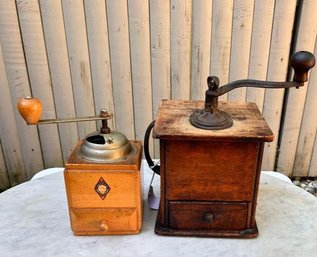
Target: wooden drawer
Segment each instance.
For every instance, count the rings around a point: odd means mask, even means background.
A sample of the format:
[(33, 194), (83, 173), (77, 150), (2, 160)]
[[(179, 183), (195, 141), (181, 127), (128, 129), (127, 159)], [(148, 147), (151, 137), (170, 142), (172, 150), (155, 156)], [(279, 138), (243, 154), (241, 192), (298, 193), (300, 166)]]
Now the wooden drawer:
[(185, 202), (169, 201), (169, 216), (170, 228), (175, 229), (181, 229), (185, 230), (196, 229), (206, 230), (210, 229), (231, 230), (241, 230), (246, 229), (247, 223), (247, 203), (229, 203), (207, 202), (191, 202), (183, 201)]
[(192, 141), (168, 140), (165, 144), (165, 165), (163, 169), (165, 178), (166, 200), (179, 201), (197, 200), (204, 201), (252, 201), (253, 197), (258, 160), (259, 146), (259, 142), (248, 142), (208, 141)]
[(72, 227), (73, 232), (78, 235), (99, 234), (119, 234), (138, 233), (140, 228), (140, 224), (137, 213), (137, 210), (132, 208), (128, 208), (124, 209), (70, 209), (70, 215)]
[[(69, 208), (134, 208), (140, 204), (141, 199), (140, 176), (138, 171), (122, 171), (118, 170), (114, 171), (99, 171), (89, 170), (85, 171), (81, 170), (68, 170), (66, 169), (64, 173), (67, 192)], [(95, 188), (101, 177), (109, 187), (109, 191), (103, 199), (97, 193)]]

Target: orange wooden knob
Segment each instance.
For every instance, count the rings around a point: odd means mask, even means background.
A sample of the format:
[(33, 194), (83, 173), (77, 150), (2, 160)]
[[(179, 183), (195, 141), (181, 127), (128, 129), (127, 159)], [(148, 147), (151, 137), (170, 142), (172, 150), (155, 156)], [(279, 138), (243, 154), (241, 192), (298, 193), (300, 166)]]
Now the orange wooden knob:
[(29, 124), (34, 124), (38, 122), (40, 118), (42, 111), (42, 104), (40, 100), (36, 98), (30, 97), (32, 96), (26, 96), (28, 97), (20, 98), (18, 99), (17, 103), (17, 107), (19, 112), (25, 121)]

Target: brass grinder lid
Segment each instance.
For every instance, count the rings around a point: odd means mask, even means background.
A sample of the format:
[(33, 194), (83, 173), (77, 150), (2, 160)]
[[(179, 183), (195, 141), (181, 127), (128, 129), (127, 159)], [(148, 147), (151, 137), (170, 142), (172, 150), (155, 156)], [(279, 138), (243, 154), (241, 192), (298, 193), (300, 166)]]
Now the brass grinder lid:
[(78, 157), (94, 163), (108, 163), (115, 162), (124, 161), (130, 158), (135, 155), (137, 151), (135, 148), (126, 137), (126, 136), (121, 133), (117, 131), (112, 131), (109, 133), (103, 134), (97, 131), (86, 136), (85, 140), (79, 149), (77, 153)]
[[(110, 163), (115, 162), (126, 161), (137, 153), (137, 149), (132, 145), (125, 135), (117, 131), (111, 131), (107, 124), (107, 118), (102, 121), (102, 126), (99, 132), (98, 131), (87, 135), (84, 141), (80, 147), (77, 151), (77, 156), (80, 158), (93, 163)], [(101, 110), (100, 117), (104, 117), (108, 118), (109, 116), (106, 110)]]

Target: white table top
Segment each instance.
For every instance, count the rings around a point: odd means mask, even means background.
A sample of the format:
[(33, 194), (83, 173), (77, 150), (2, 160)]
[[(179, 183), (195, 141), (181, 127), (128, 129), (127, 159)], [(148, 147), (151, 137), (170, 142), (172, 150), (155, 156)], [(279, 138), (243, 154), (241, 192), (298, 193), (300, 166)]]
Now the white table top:
[[(0, 195), (0, 256), (21, 256), (26, 257), (33, 256), (97, 256), (145, 256), (149, 257), (154, 256), (221, 256), (240, 257), (244, 256), (253, 257), (286, 257), (298, 256), (311, 257), (317, 257), (317, 199), (303, 190), (289, 183), (263, 173), (261, 177), (256, 218), (260, 235), (254, 239), (227, 239), (205, 238), (167, 237), (157, 235), (153, 233), (157, 211), (150, 210), (145, 203), (144, 208), (143, 227), (141, 233), (137, 235), (117, 236), (74, 236), (70, 228), (63, 174), (59, 172), (27, 182), (6, 191)], [(146, 194), (152, 173), (145, 167), (144, 183), (145, 187), (144, 194)], [(155, 190), (157, 193), (159, 186), (158, 181), (160, 177), (156, 176), (155, 181)]]

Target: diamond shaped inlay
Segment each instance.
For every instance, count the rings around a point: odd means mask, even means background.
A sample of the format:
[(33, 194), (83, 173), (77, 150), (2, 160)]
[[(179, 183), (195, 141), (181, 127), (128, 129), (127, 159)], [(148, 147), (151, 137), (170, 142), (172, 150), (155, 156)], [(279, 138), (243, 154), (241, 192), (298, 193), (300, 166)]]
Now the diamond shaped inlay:
[(111, 189), (110, 187), (102, 177), (100, 177), (100, 178), (94, 189), (95, 189), (95, 190), (102, 200), (104, 200), (106, 196), (109, 192)]

